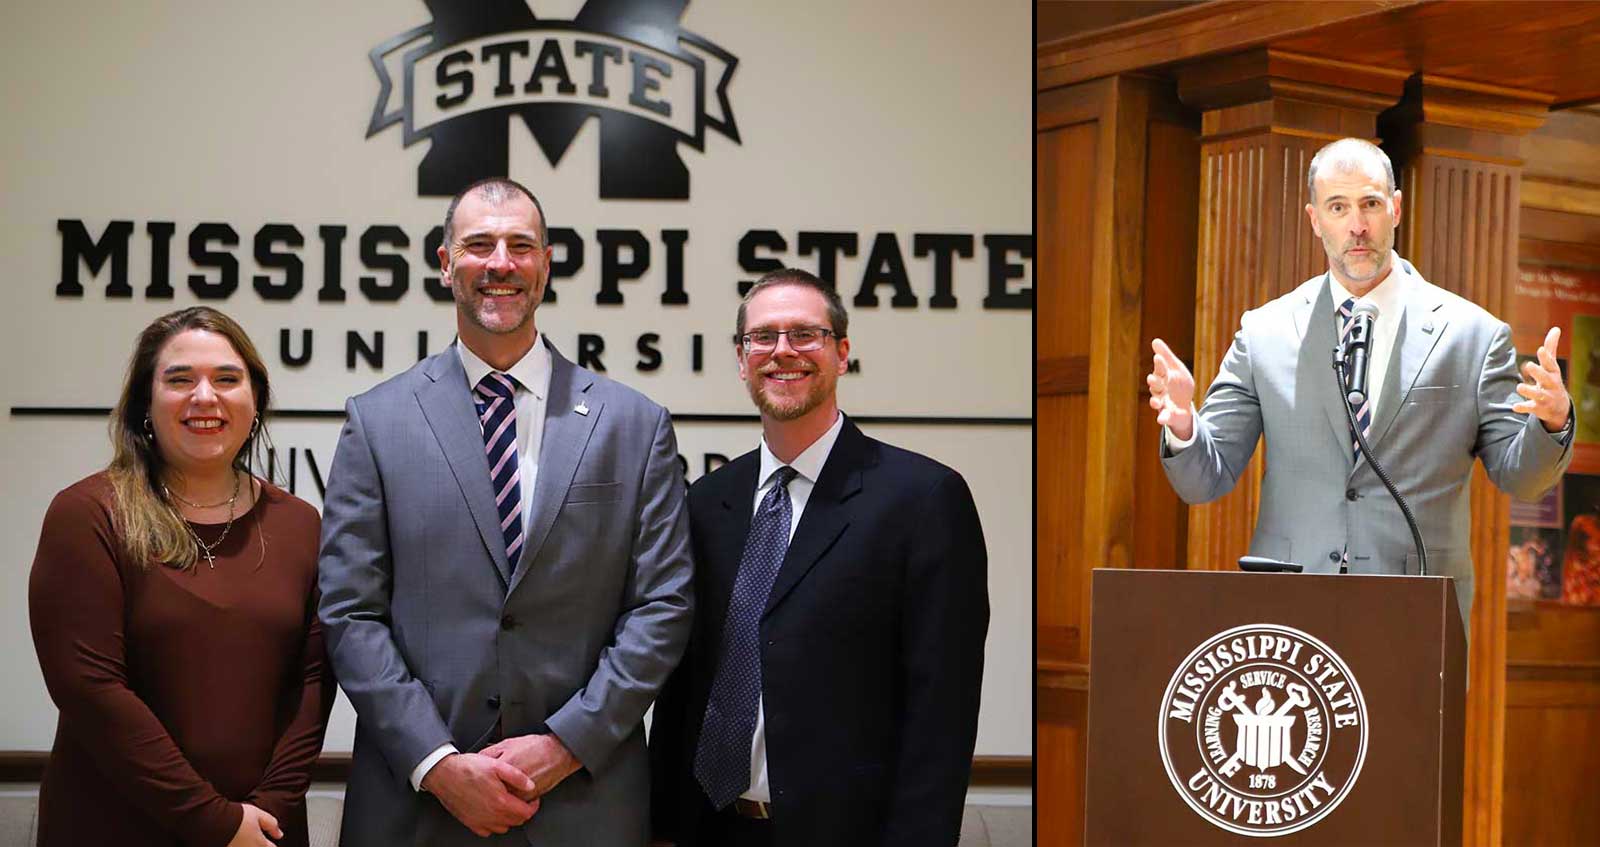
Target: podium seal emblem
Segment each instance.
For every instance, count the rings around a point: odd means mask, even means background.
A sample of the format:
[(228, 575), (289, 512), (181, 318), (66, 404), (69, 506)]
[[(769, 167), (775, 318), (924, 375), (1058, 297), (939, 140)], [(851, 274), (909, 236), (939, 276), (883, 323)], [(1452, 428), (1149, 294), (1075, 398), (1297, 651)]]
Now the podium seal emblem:
[(1344, 661), (1324, 643), (1301, 630), (1273, 624), (1252, 624), (1221, 631), (1195, 648), (1175, 671), (1162, 699), (1159, 720), (1160, 755), (1170, 781), (1184, 801), (1197, 813), (1220, 828), (1239, 835), (1259, 837), (1283, 836), (1310, 827), (1336, 809), (1358, 778), (1368, 745), (1367, 712), (1359, 684)]

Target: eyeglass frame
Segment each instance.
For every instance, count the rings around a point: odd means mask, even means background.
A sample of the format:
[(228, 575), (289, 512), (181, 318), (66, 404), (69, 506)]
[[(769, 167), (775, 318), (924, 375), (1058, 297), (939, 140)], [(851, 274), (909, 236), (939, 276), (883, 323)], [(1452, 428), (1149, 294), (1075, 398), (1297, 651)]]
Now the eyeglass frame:
[(778, 337), (774, 338), (771, 348), (756, 349), (752, 338), (753, 334), (770, 332), (778, 336), (787, 337), (792, 331), (813, 331), (819, 333), (819, 340), (817, 346), (803, 349), (794, 346), (794, 342), (790, 338), (790, 348), (795, 352), (811, 352), (822, 349), (827, 344), (826, 339), (831, 337), (837, 341), (843, 338), (830, 327), (796, 327), (788, 330), (756, 330), (735, 336), (734, 340), (748, 355), (759, 352), (765, 354), (777, 351)]

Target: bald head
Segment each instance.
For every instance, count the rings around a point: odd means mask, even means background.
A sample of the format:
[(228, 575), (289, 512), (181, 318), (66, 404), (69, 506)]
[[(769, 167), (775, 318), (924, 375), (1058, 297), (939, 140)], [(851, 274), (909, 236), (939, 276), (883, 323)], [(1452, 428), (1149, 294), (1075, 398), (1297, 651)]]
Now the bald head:
[(1354, 173), (1365, 173), (1375, 178), (1383, 178), (1387, 195), (1392, 195), (1397, 188), (1392, 162), (1382, 149), (1363, 139), (1355, 138), (1344, 138), (1326, 145), (1315, 154), (1308, 169), (1308, 195), (1312, 204), (1317, 204), (1316, 183), (1319, 172)]

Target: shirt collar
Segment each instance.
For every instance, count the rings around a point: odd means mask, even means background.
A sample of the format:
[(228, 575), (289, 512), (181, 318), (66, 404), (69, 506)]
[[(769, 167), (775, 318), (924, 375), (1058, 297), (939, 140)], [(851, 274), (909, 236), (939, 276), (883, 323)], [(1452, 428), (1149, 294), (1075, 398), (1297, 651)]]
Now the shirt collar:
[[(792, 461), (787, 464), (809, 483), (815, 484), (836, 440), (842, 428), (844, 414), (838, 413), (831, 427)], [(775, 472), (784, 465), (769, 449), (763, 436), (760, 447), (760, 474), (758, 478), (758, 489), (766, 484)]]
[[(1357, 300), (1369, 302), (1378, 307), (1379, 316), (1400, 314), (1404, 295), (1409, 282), (1409, 276), (1403, 268), (1402, 261), (1396, 252), (1391, 251), (1391, 263), (1389, 273), (1363, 297)], [(1346, 290), (1330, 270), (1328, 276), (1331, 296), (1336, 311), (1348, 299), (1355, 296)]]
[[(528, 352), (507, 371), (523, 388), (533, 393), (538, 399), (543, 400), (551, 368), (551, 360), (549, 352), (541, 337), (536, 337), (535, 342)], [(494, 369), (457, 339), (456, 347), (467, 378), (469, 392), (475, 388), (482, 379)]]

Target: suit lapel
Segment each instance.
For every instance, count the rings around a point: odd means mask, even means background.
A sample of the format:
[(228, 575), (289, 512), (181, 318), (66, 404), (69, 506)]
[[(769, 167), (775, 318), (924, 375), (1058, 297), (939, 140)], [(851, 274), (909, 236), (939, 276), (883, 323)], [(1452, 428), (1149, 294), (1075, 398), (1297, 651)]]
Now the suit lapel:
[(865, 437), (847, 417), (809, 498), (800, 522), (796, 528), (762, 615), (769, 614), (804, 577), (849, 525), (850, 517), (847, 501), (862, 489), (867, 442)]
[(1379, 416), (1374, 422), (1372, 444), (1379, 443), (1392, 427), (1406, 399), (1448, 324), (1447, 314), (1442, 311), (1444, 300), (1440, 290), (1413, 274), (1412, 285), (1408, 293), (1403, 322), (1399, 329), (1395, 349), (1391, 355), (1398, 362), (1392, 362), (1385, 377), (1383, 398)]
[(1325, 274), (1306, 283), (1301, 292), (1307, 303), (1295, 312), (1296, 325), (1302, 336), (1299, 357), (1299, 378), (1306, 381), (1314, 403), (1321, 408), (1346, 463), (1351, 462), (1350, 429), (1342, 403), (1342, 391), (1335, 376), (1332, 365), (1333, 351), (1338, 342), (1335, 326), (1335, 311), (1327, 278)]
[(721, 642), (721, 634), (753, 516), (753, 506), (760, 465), (760, 452), (758, 448), (734, 460), (728, 471), (729, 478), (718, 499), (720, 512), (715, 524), (719, 529), (715, 537), (706, 542), (712, 549), (707, 557), (710, 561), (696, 561), (696, 567), (705, 569), (703, 584), (711, 587), (706, 596), (697, 599), (705, 604), (696, 614), (715, 626), (705, 630), (712, 636), (705, 642), (717, 650)]
[(429, 360), (423, 371), (431, 380), (417, 389), (415, 395), (467, 503), (470, 512), (504, 585), (509, 582), (510, 568), (505, 552), (505, 543), (500, 530), (481, 429), (475, 415), (466, 375), (457, 352), (453, 344)]
[[(510, 586), (513, 591), (539, 555), (567, 495), (596, 423), (603, 413), (603, 402), (585, 395), (594, 383), (593, 375), (578, 368), (559, 354), (541, 334), (541, 341), (549, 348), (552, 368), (539, 456), (539, 467), (532, 500), (527, 543), (519, 560), (526, 565), (516, 569)], [(580, 414), (575, 408), (582, 404), (588, 414)]]

